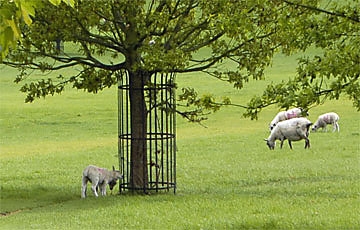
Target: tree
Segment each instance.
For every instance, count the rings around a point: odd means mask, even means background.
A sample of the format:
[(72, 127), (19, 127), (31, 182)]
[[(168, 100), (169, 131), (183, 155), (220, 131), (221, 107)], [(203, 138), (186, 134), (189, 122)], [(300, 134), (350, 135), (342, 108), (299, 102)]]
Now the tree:
[[(0, 9), (0, 62), (6, 57), (10, 47), (15, 48), (17, 41), (21, 40), (20, 33), (19, 22), (22, 21), (27, 25), (31, 25), (32, 21), (31, 16), (34, 16), (36, 8), (42, 4), (42, 1), (32, 0), (11, 0), (0, 3), (1, 8)], [(62, 2), (70, 6), (74, 7), (74, 0), (47, 0), (54, 5), (58, 5)]]
[[(301, 106), (305, 108), (314, 103), (319, 103), (322, 95), (339, 95), (345, 92), (349, 94), (359, 109), (359, 68), (347, 68), (341, 72), (334, 63), (341, 60), (349, 65), (356, 65), (359, 61), (358, 54), (353, 51), (351, 47), (358, 51), (359, 21), (359, 6), (351, 3), (325, 10), (319, 7), (319, 1), (314, 0), (302, 1), (272, 0), (266, 1), (246, 0), (125, 0), (83, 1), (78, 0), (73, 7), (63, 4), (55, 7), (46, 2), (36, 8), (30, 27), (19, 20), (22, 40), (18, 46), (10, 51), (3, 63), (20, 69), (20, 73), (14, 81), (20, 82), (31, 77), (26, 71), (30, 69), (46, 72), (76, 66), (79, 71), (76, 75), (37, 80), (24, 84), (20, 90), (27, 93), (26, 102), (30, 102), (39, 97), (61, 93), (67, 84), (93, 93), (116, 84), (119, 76), (125, 72), (129, 76), (131, 121), (131, 133), (136, 138), (132, 142), (131, 154), (135, 164), (131, 170), (134, 176), (132, 183), (135, 188), (142, 188), (146, 182), (141, 176), (145, 167), (143, 141), (146, 119), (139, 114), (146, 114), (146, 96), (142, 90), (149, 82), (150, 76), (157, 73), (171, 73), (204, 72), (220, 80), (226, 81), (240, 89), (251, 78), (258, 80), (264, 78), (264, 69), (270, 64), (275, 53), (279, 51), (289, 54), (299, 50), (304, 50), (313, 45), (324, 50), (323, 57), (316, 57), (315, 62), (305, 59), (301, 61), (299, 68), (299, 76), (293, 80), (279, 85), (271, 85), (265, 90), (264, 95), (250, 101), (245, 115), (256, 118), (259, 111), (270, 104), (279, 103), (282, 107)], [(216, 111), (222, 105), (232, 104), (228, 98), (218, 104), (212, 95), (198, 96), (195, 90), (189, 87), (183, 89), (178, 99), (189, 109), (175, 112), (192, 121), (201, 121), (208, 111)], [(59, 53), (55, 43), (59, 38), (78, 49), (77, 53)], [(321, 79), (329, 77), (339, 84), (325, 90)], [(331, 56), (331, 50), (347, 47), (344, 56)], [(224, 69), (219, 66), (225, 61), (234, 68)], [(196, 54), (201, 50), (208, 55), (200, 57)], [(287, 92), (293, 92), (291, 99), (285, 96)], [(334, 64), (333, 69), (326, 68), (329, 63)], [(110, 56), (111, 60), (103, 59)], [(2, 5), (13, 3), (7, 2)]]
[(288, 40), (286, 47), (282, 47), (284, 53), (291, 53), (294, 47), (300, 50), (304, 51), (310, 46), (318, 48), (322, 53), (313, 57), (305, 57), (300, 59), (297, 71), (297, 76), (286, 82), (284, 81), (278, 84), (269, 84), (263, 94), (263, 95), (252, 98), (247, 107), (247, 111), (244, 115), (252, 118), (256, 118), (261, 109), (273, 104), (277, 104), (281, 107), (286, 108), (293, 105), (305, 108), (322, 103), (328, 99), (339, 99), (340, 95), (345, 94), (353, 101), (354, 107), (360, 110), (360, 87), (359, 83), (360, 69), (360, 6), (357, 1), (347, 1), (349, 4), (339, 3), (335, 3), (328, 9), (320, 8), (314, 5), (301, 4), (295, 1), (290, 1), (284, 0), (285, 3), (299, 8), (311, 10), (315, 15), (287, 25), (289, 28), (283, 30), (288, 36), (282, 36)]

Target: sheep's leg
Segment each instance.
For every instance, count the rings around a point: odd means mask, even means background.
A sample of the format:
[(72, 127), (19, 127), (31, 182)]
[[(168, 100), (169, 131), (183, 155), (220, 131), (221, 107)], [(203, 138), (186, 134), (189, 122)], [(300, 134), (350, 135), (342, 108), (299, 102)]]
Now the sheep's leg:
[(332, 132), (335, 132), (336, 130), (336, 126), (335, 122), (333, 123), (332, 124), (333, 128)]
[(310, 142), (308, 138), (306, 138), (305, 141), (305, 149), (308, 148), (310, 148)]
[(280, 149), (282, 149), (283, 145), (284, 139), (282, 139), (280, 145)]
[(106, 188), (107, 182), (106, 184), (104, 180), (103, 184), (100, 185), (100, 189), (101, 193), (102, 196), (106, 196)]
[(97, 188), (96, 190), (97, 185), (96, 184), (92, 184), (91, 188), (95, 196), (98, 197)]
[(339, 125), (336, 121), (336, 124), (335, 122), (337, 130), (339, 133), (340, 129)]
[(95, 196), (98, 197), (97, 188), (97, 187), (99, 183), (99, 179), (94, 179), (92, 182), (91, 188)]
[(81, 197), (84, 198), (86, 197), (87, 184), (88, 180), (87, 178), (83, 176), (82, 181), (82, 182)]
[(290, 148), (291, 149), (292, 149), (292, 145), (290, 140), (288, 140), (288, 141)]

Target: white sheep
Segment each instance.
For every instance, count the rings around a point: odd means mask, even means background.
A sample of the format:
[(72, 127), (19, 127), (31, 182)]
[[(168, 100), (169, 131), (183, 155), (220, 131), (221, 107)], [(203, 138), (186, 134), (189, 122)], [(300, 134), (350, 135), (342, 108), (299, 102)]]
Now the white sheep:
[(265, 140), (269, 148), (272, 150), (274, 149), (276, 140), (280, 140), (281, 142), (280, 149), (283, 145), (283, 141), (287, 139), (291, 150), (292, 148), (291, 141), (298, 141), (304, 139), (305, 139), (305, 148), (310, 148), (310, 142), (308, 138), (309, 134), (309, 128), (312, 124), (308, 119), (304, 118), (300, 117), (302, 118), (294, 118), (292, 119), (279, 122), (273, 129), (271, 132), (270, 136), (266, 139)]
[(271, 122), (269, 126), (270, 130), (270, 131), (275, 127), (278, 122), (294, 118), (301, 117), (303, 112), (302, 109), (298, 108), (294, 108), (286, 111), (282, 111), (277, 114)]
[(330, 113), (327, 113), (320, 115), (315, 123), (312, 128), (313, 131), (315, 131), (320, 128), (321, 128), (325, 131), (327, 130), (326, 128), (328, 124), (332, 124), (333, 126), (333, 131), (334, 133), (337, 129), (338, 133), (340, 131), (339, 124), (338, 125), (339, 118), (338, 114), (337, 114), (333, 112), (328, 112)]

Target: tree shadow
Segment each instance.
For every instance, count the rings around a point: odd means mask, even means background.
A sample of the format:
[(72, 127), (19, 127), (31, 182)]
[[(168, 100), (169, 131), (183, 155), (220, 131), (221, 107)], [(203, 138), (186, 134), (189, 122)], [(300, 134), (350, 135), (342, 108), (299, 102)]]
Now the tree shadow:
[(65, 188), (54, 186), (52, 187), (39, 185), (29, 186), (25, 188), (20, 186), (20, 188), (4, 185), (6, 186), (1, 186), (1, 192), (0, 199), (1, 203), (0, 212), (2, 216), (20, 212), (24, 210), (30, 210), (35, 208), (42, 207), (80, 198), (80, 192), (75, 195), (73, 191), (75, 189), (69, 187)]

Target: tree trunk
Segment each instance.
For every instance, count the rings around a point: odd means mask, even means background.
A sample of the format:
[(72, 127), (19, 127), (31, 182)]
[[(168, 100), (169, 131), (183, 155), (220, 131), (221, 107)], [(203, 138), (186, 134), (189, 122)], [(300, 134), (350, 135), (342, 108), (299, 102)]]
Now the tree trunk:
[(146, 123), (147, 111), (145, 101), (144, 87), (148, 79), (148, 73), (144, 71), (129, 72), (130, 84), (130, 113), (131, 119), (131, 155), (130, 182), (131, 188), (136, 191), (141, 191), (142, 189), (145, 193), (148, 186), (147, 153), (147, 142), (146, 138), (147, 128), (147, 121)]

